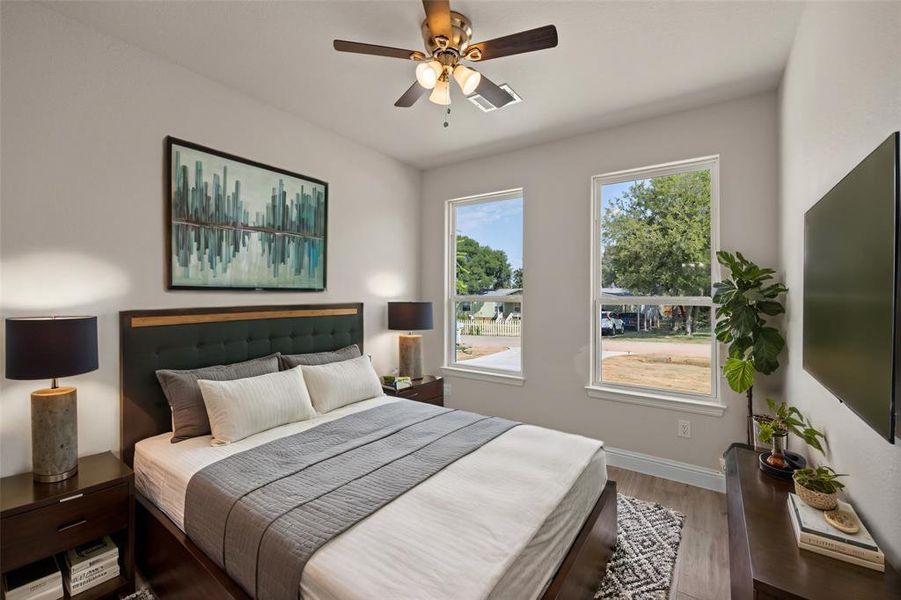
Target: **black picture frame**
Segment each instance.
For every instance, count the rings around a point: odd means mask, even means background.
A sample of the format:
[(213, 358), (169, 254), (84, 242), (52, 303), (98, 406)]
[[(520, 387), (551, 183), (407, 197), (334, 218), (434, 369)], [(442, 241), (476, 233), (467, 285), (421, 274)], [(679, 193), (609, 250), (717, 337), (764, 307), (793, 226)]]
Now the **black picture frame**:
[[(327, 290), (328, 263), (328, 182), (312, 177), (242, 157), (172, 136), (166, 136), (165, 141), (166, 166), (165, 171), (166, 180), (165, 221), (165, 241), (166, 289), (172, 291), (186, 290), (199, 291), (233, 291), (264, 292), (268, 291), (283, 292), (323, 292)], [(274, 286), (260, 285), (256, 286), (210, 285), (194, 285), (175, 282), (174, 271), (176, 257), (173, 247), (173, 228), (174, 224), (173, 211), (174, 189), (173, 154), (175, 146), (215, 156), (221, 159), (242, 164), (257, 169), (323, 186), (322, 231), (321, 258), (322, 282), (321, 287), (297, 286)]]

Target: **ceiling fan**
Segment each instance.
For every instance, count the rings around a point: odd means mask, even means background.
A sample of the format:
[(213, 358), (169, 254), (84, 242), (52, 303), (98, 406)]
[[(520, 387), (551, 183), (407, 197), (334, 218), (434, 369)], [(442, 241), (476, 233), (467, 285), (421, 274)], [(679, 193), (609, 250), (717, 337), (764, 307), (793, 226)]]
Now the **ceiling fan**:
[(451, 103), (449, 79), (453, 77), (466, 97), (477, 93), (498, 109), (514, 100), (513, 96), (474, 69), (463, 65), (463, 61), (477, 62), (554, 47), (558, 44), (557, 31), (553, 24), (478, 43), (471, 43), (472, 28), (470, 19), (463, 14), (450, 10), (449, 0), (423, 0), (426, 17), (420, 28), (427, 52), (340, 40), (334, 40), (334, 48), (339, 51), (404, 59), (418, 62), (416, 69), (416, 80), (394, 104), (398, 107), (410, 107), (430, 89), (429, 101), (446, 106)]

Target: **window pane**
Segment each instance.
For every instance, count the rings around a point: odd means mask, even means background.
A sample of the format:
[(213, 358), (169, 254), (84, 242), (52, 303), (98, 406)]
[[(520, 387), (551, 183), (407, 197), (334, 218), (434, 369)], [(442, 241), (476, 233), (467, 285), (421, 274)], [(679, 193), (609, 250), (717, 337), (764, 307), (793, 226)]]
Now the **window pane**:
[(707, 307), (671, 305), (638, 305), (626, 306), (604, 305), (600, 314), (601, 348), (601, 383), (631, 385), (662, 390), (711, 395), (711, 360), (713, 348), (711, 334), (711, 309)]
[(455, 304), (456, 328), (455, 361), (461, 365), (517, 372), (521, 371), (521, 338), (522, 322), (521, 303), (487, 301), (485, 302), (461, 302)]
[(456, 273), (456, 294), (479, 295), (487, 293), (510, 295), (522, 293), (522, 278), (523, 204), (522, 198), (455, 205)]
[(601, 281), (605, 293), (639, 296), (708, 296), (710, 292), (711, 177), (709, 169), (601, 186)]

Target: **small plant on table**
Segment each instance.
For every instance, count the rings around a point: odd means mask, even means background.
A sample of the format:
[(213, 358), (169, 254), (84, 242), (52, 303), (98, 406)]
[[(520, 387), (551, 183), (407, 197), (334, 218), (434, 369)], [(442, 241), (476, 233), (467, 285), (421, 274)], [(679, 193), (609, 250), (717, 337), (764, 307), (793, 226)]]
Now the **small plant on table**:
[(796, 492), (803, 501), (814, 508), (821, 510), (834, 510), (837, 506), (837, 492), (846, 486), (837, 479), (848, 475), (836, 473), (832, 468), (825, 466), (820, 466), (816, 468), (807, 468), (796, 470), (793, 476)]
[(820, 439), (825, 440), (824, 433), (815, 429), (796, 407), (790, 406), (784, 401), (777, 406), (774, 400), (768, 398), (767, 403), (772, 414), (757, 420), (758, 426), (758, 438), (761, 442), (773, 444), (773, 449), (766, 461), (772, 466), (784, 470), (787, 466), (784, 454), (786, 439), (789, 433), (796, 435), (818, 451), (823, 452), (823, 448)]

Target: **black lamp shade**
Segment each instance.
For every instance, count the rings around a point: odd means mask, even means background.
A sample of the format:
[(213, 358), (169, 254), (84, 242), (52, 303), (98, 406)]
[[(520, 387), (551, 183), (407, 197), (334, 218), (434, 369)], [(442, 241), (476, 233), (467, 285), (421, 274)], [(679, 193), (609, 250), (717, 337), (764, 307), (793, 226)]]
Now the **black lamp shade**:
[(25, 380), (62, 378), (98, 369), (97, 317), (29, 317), (29, 318), (6, 318), (5, 375), (7, 379)]
[(391, 330), (403, 330), (407, 331), (422, 330), (431, 330), (433, 327), (433, 318), (432, 303), (428, 302), (388, 302), (388, 328)]

